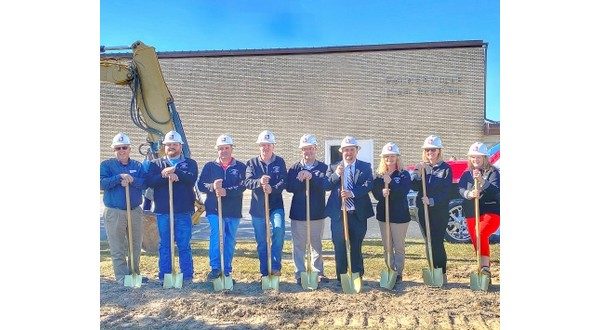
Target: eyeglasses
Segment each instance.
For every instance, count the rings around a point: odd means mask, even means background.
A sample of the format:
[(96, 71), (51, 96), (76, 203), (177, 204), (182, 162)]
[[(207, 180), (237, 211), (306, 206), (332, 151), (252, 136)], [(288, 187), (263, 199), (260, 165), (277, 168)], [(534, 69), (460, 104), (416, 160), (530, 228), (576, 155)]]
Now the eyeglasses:
[(116, 151), (121, 150), (125, 150), (129, 149), (129, 146), (122, 146), (118, 147), (114, 147), (115, 152)]
[(425, 152), (434, 152), (438, 150), (438, 149), (433, 148), (431, 149), (425, 149)]

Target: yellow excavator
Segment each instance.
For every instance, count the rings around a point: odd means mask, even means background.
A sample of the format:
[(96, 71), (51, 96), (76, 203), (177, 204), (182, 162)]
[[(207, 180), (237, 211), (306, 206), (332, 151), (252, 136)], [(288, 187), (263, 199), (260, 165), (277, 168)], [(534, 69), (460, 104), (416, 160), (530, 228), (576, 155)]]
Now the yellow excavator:
[[(100, 78), (102, 82), (107, 82), (119, 85), (128, 85), (132, 91), (131, 105), (129, 110), (132, 121), (139, 128), (147, 132), (147, 147), (145, 151), (141, 151), (146, 144), (141, 145), (137, 150), (149, 160), (164, 156), (164, 151), (160, 146), (165, 134), (172, 130), (178, 131), (183, 140), (183, 155), (189, 158), (191, 154), (181, 120), (175, 106), (174, 100), (168, 88), (163, 76), (155, 48), (147, 45), (140, 41), (136, 41), (130, 46), (100, 47)], [(205, 208), (198, 191), (196, 190), (195, 212), (192, 217), (194, 224), (198, 223), (199, 219)], [(114, 55), (102, 53), (115, 50), (132, 50), (131, 56), (120, 54)]]

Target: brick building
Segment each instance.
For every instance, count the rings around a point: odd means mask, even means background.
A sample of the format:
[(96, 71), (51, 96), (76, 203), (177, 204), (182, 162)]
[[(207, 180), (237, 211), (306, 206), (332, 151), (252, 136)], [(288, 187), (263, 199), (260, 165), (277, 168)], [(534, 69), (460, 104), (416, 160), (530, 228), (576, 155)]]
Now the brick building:
[[(452, 155), (463, 158), (469, 145), (475, 141), (499, 141), (499, 124), (485, 121), (486, 43), (482, 41), (455, 41), (449, 42), (308, 48), (222, 51), (164, 52), (158, 54), (162, 71), (181, 117), (192, 155), (201, 164), (215, 158), (214, 142), (221, 133), (231, 133), (236, 145), (234, 156), (244, 161), (259, 154), (256, 139), (261, 130), (273, 130), (277, 140), (275, 153), (284, 157), (288, 166), (299, 160), (298, 140), (304, 133), (314, 133), (320, 141), (318, 157), (328, 163), (337, 157), (337, 145), (345, 135), (354, 135), (364, 145), (358, 157), (377, 164), (381, 147), (389, 141), (399, 144), (405, 165), (420, 160), (421, 145), (425, 137), (435, 133), (443, 139), (445, 159)], [(110, 141), (118, 131), (127, 132), (135, 145), (145, 141), (146, 133), (135, 127), (129, 116), (131, 90), (126, 87), (102, 83), (100, 89), (100, 139), (101, 159), (111, 157)], [(135, 152), (131, 155), (137, 159), (143, 158)]]

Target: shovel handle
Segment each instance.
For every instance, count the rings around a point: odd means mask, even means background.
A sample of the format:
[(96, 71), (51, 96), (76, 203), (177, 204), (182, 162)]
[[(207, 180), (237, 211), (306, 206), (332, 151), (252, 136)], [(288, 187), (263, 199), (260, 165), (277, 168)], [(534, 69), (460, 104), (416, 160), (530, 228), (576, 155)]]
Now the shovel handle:
[[(423, 204), (423, 208), (424, 212), (426, 232), (427, 250), (430, 270), (433, 272), (434, 267), (433, 266), (432, 253), (431, 249), (432, 249), (431, 245), (430, 230), (429, 218), (428, 205)], [(420, 173), (422, 184), (423, 197), (427, 197), (426, 187), (426, 183), (424, 167), (420, 167)]]
[(173, 184), (169, 177), (168, 179), (167, 177), (169, 189), (169, 205), (170, 227), (170, 245), (171, 263), (172, 268), (171, 273), (172, 273), (174, 277), (177, 273), (175, 265), (174, 256), (174, 217), (173, 194)]
[[(391, 246), (390, 231), (389, 210), (389, 191), (388, 194), (385, 198), (385, 205), (386, 237), (386, 251), (387, 249), (386, 258), (388, 270), (391, 270)], [(384, 183), (384, 187), (385, 189), (389, 189), (389, 185), (388, 183)]]
[(264, 196), (265, 218), (266, 228), (267, 250), (267, 255), (268, 275), (270, 276), (272, 272), (271, 251), (271, 236), (270, 219), (269, 200), (269, 196), (270, 195), (265, 192), (264, 191)]
[(310, 237), (311, 233), (310, 226), (310, 183), (308, 178), (305, 178), (306, 191), (305, 196), (306, 194), (306, 222), (307, 232), (306, 237), (307, 235), (306, 243), (307, 249), (306, 247), (307, 261), (306, 260), (307, 265), (306, 267), (309, 273), (312, 271), (311, 262), (312, 264), (311, 254), (311, 250)]
[(477, 252), (476, 250), (478, 265), (478, 273), (480, 273), (481, 267), (481, 244), (479, 228), (480, 219), (479, 200), (479, 184), (478, 179), (474, 178), (474, 191), (475, 195), (474, 199), (475, 223), (475, 228), (476, 240)]
[[(349, 276), (350, 279), (351, 277), (351, 255), (350, 251), (349, 232), (348, 226), (347, 211), (346, 207), (345, 198), (342, 198), (342, 209), (343, 223), (345, 243), (346, 247), (347, 261), (348, 267), (347, 272)], [(342, 172), (341, 179), (341, 191), (344, 191), (345, 182), (344, 178), (345, 180), (344, 172)]]
[(130, 198), (129, 183), (125, 186), (126, 208), (126, 210), (128, 226), (127, 226), (129, 249), (129, 262), (130, 274), (132, 275), (134, 274), (133, 255), (133, 244), (132, 240), (133, 238), (132, 229), (131, 206)]
[(224, 275), (224, 250), (223, 229), (224, 223), (223, 225), (222, 207), (222, 203), (221, 196), (217, 196), (218, 215), (219, 237), (219, 246), (221, 269), (221, 273), (223, 277)]

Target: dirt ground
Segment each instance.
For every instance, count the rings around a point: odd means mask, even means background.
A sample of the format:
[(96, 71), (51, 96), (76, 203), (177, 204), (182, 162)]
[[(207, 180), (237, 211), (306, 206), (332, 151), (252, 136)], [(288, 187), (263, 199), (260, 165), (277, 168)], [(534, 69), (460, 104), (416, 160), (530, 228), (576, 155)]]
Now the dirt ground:
[[(112, 278), (100, 277), (100, 328), (151, 328), (174, 329), (190, 328), (199, 329), (226, 328), (230, 329), (333, 328), (478, 329), (500, 329), (500, 289), (498, 276), (494, 275), (492, 288), (487, 292), (475, 292), (469, 289), (468, 276), (470, 269), (466, 267), (448, 269), (449, 284), (443, 288), (434, 288), (424, 285), (421, 276), (417, 274), (406, 276), (402, 285), (397, 285), (393, 292), (380, 288), (378, 278), (365, 278), (363, 292), (356, 294), (344, 294), (337, 281), (321, 283), (317, 291), (305, 291), (295, 283), (292, 276), (283, 276), (279, 292), (263, 292), (257, 278), (238, 278), (233, 291), (214, 293), (210, 282), (199, 281), (181, 289), (163, 289), (155, 279), (138, 289), (127, 288), (116, 284)], [(499, 267), (492, 266), (492, 274), (499, 274)]]

